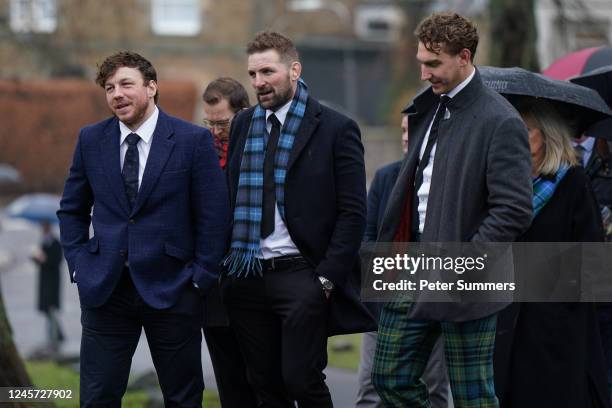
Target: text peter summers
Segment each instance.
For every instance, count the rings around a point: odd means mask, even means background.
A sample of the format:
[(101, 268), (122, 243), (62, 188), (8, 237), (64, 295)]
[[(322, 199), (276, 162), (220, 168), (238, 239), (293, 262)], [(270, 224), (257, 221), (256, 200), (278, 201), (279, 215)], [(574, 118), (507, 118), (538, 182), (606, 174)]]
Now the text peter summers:
[[(475, 272), (484, 271), (486, 264), (487, 254), (477, 257), (451, 257), (429, 256), (422, 254), (418, 256), (411, 256), (407, 254), (397, 254), (392, 257), (377, 257), (373, 259), (372, 272), (378, 276), (385, 272), (394, 270), (407, 272), (413, 275), (418, 271), (440, 271), (453, 272), (458, 275), (468, 272)], [(514, 291), (516, 287), (515, 282), (467, 282), (461, 279), (455, 282), (431, 281), (425, 279), (415, 280), (402, 279), (396, 282), (385, 282), (381, 279), (375, 279), (373, 283), (373, 289), (377, 291), (479, 291)]]
[(379, 279), (373, 281), (373, 288), (377, 291), (416, 291), (417, 289), (421, 291), (449, 291), (453, 290), (460, 291), (514, 291), (516, 287), (514, 282), (467, 282), (463, 280), (459, 280), (456, 282), (452, 282), (430, 281), (422, 279), (417, 282), (410, 280), (403, 279), (398, 282), (385, 282)]

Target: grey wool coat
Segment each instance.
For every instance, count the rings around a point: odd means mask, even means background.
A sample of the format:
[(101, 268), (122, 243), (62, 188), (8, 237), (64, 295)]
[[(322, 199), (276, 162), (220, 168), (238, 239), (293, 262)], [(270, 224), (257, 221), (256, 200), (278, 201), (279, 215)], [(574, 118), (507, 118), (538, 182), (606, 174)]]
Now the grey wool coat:
[[(421, 242), (512, 242), (529, 227), (532, 217), (532, 197), (531, 162), (527, 130), (520, 116), (505, 98), (484, 85), (477, 70), (469, 84), (449, 101), (447, 108), (450, 113), (440, 122), (425, 223), (421, 238)], [(389, 200), (378, 235), (378, 242), (392, 242), (400, 225), (401, 215), (412, 188), (420, 150), (427, 131), (440, 99), (430, 88), (417, 96), (407, 111), (409, 118), (410, 147)], [(445, 321), (465, 321), (486, 317), (502, 309), (508, 303), (430, 303), (417, 301), (410, 314), (415, 318)]]

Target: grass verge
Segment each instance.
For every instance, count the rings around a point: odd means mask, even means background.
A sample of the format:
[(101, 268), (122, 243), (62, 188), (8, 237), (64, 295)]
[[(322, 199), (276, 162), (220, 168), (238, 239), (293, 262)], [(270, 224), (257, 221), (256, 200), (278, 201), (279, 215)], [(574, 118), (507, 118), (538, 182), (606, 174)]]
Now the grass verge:
[(328, 365), (332, 367), (346, 369), (352, 371), (357, 372), (360, 359), (360, 353), (362, 334), (352, 334), (348, 335), (336, 336), (329, 339), (328, 344)]
[[(79, 406), (79, 375), (69, 367), (60, 365), (51, 361), (38, 361), (34, 362), (26, 362), (26, 368), (33, 382), (38, 389), (67, 390), (72, 390), (72, 398), (63, 400), (58, 399), (54, 401), (57, 408), (73, 408)], [(145, 408), (150, 398), (145, 391), (128, 391), (124, 396), (122, 403), (122, 407), (131, 408)], [(220, 404), (218, 396), (215, 391), (205, 390), (204, 395), (204, 407), (209, 408), (220, 408)]]

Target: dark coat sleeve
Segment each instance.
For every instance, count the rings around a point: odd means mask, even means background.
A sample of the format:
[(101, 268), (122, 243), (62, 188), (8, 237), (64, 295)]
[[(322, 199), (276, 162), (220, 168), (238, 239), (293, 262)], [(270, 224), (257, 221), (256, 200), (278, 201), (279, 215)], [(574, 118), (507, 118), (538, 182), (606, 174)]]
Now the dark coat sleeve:
[(604, 240), (604, 234), (599, 207), (589, 180), (580, 168), (577, 178), (579, 183), (576, 187), (576, 196), (571, 229), (572, 242), (600, 242)]
[(377, 237), (378, 225), (379, 208), (384, 185), (382, 176), (380, 170), (375, 173), (375, 175), (369, 190), (367, 197), (367, 211), (366, 228), (364, 236), (364, 242), (375, 241)]
[(76, 260), (78, 253), (89, 238), (89, 229), (91, 221), (91, 211), (93, 204), (93, 193), (86, 174), (82, 151), (83, 145), (84, 130), (82, 130), (78, 139), (68, 177), (65, 183), (64, 190), (60, 205), (60, 209), (57, 213), (60, 223), (61, 242), (63, 247), (68, 265), (69, 276), (72, 283), (74, 281), (73, 276), (76, 266)]
[(530, 180), (531, 165), (527, 132), (525, 126), (519, 118), (509, 118), (500, 123), (495, 130), (488, 150), (487, 163), (486, 183), (488, 191), (487, 203), (488, 207), (488, 214), (482, 221), (471, 241), (477, 242), (512, 242), (529, 227), (532, 217), (532, 184)]
[(196, 226), (195, 245), (194, 280), (203, 293), (207, 293), (213, 286), (217, 280), (220, 272), (220, 262), (225, 252), (225, 243), (228, 239), (230, 228), (229, 198), (225, 181), (213, 145), (211, 135), (204, 134), (200, 139), (196, 148), (191, 176), (192, 217)]
[(346, 271), (351, 270), (360, 247), (366, 224), (366, 199), (364, 153), (360, 131), (357, 125), (353, 120), (349, 120), (340, 131), (334, 143), (333, 162), (333, 172), (336, 195), (335, 199), (337, 215), (335, 221), (335, 226), (323, 260), (319, 264), (316, 269), (317, 274), (326, 277), (336, 284), (342, 286), (346, 279)]

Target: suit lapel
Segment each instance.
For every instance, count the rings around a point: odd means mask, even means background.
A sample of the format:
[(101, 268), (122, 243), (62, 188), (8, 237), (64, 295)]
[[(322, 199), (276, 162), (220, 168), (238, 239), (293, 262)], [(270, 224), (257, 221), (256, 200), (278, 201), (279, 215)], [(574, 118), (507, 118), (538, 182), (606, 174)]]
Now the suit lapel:
[(129, 214), (129, 205), (125, 191), (120, 165), (120, 137), (119, 124), (116, 118), (108, 126), (101, 140), (100, 144), (101, 156), (103, 159), (104, 172), (107, 178), (111, 190), (117, 199), (119, 204), (126, 214)]
[(132, 213), (133, 214), (138, 212), (150, 194), (158, 179), (174, 147), (175, 141), (171, 138), (174, 133), (167, 116), (160, 109), (157, 125), (151, 141), (152, 145), (148, 156), (143, 177)]
[(419, 154), (424, 140), (426, 131), (433, 116), (429, 109), (429, 103), (419, 103), (415, 98), (415, 103), (408, 120), (409, 130), (409, 135), (414, 135), (409, 143), (409, 150), (407, 155), (404, 159), (395, 184), (390, 194), (381, 225), (379, 228), (378, 240), (382, 242), (392, 242), (394, 237), (402, 216), (404, 209), (407, 192), (412, 189), (407, 187), (414, 183), (414, 176), (419, 157)]
[(319, 103), (315, 100), (309, 97), (307, 103), (304, 116), (302, 119), (299, 129), (294, 141), (293, 147), (290, 153), (287, 170), (288, 172), (308, 142), (318, 125), (319, 121), (318, 116), (321, 110)]

